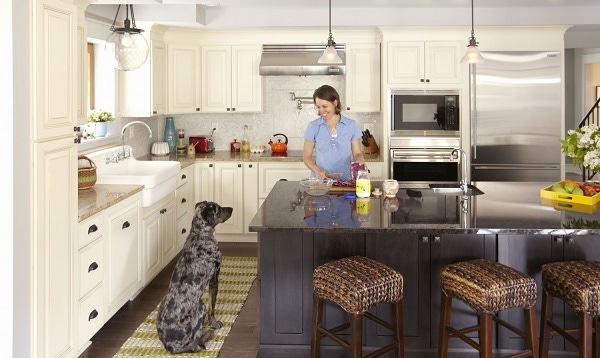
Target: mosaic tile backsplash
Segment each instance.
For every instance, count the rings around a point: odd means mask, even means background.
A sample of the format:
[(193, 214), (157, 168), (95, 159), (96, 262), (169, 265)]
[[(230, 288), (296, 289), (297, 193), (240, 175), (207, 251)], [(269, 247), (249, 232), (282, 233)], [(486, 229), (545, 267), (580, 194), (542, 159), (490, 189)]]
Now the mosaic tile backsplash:
[[(189, 136), (209, 135), (212, 129), (213, 122), (219, 126), (213, 137), (215, 150), (230, 150), (230, 143), (235, 139), (241, 141), (244, 131), (244, 125), (248, 125), (247, 135), (251, 146), (262, 144), (266, 145), (275, 133), (284, 133), (288, 138), (288, 150), (301, 150), (303, 145), (303, 135), (308, 122), (319, 117), (312, 103), (302, 104), (302, 109), (297, 109), (297, 101), (292, 101), (290, 92), (294, 92), (297, 97), (311, 97), (315, 89), (324, 84), (329, 84), (338, 90), (342, 99), (342, 108), (344, 108), (345, 88), (345, 76), (310, 76), (306, 77), (292, 76), (270, 76), (265, 78), (264, 113), (248, 113), (206, 114), (200, 113), (172, 115), (177, 130), (184, 129), (187, 144)], [(164, 140), (165, 115), (151, 118), (122, 118), (121, 126), (128, 122), (135, 120), (141, 120), (150, 125), (154, 134), (152, 138), (148, 138), (147, 130), (142, 126), (131, 126), (126, 131), (133, 131), (132, 135), (126, 135), (125, 143), (133, 147), (135, 157), (149, 154), (153, 142)], [(367, 122), (373, 126), (375, 139), (378, 143), (381, 124), (380, 113), (342, 113), (357, 121), (362, 129)]]

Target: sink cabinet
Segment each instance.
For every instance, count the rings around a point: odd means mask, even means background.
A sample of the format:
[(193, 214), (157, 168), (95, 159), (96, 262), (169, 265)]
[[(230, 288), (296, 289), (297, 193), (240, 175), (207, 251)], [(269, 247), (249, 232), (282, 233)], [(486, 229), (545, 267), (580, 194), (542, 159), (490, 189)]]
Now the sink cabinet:
[(144, 260), (143, 270), (144, 276), (143, 280), (144, 284), (149, 283), (177, 253), (176, 214), (176, 204), (174, 192), (151, 206), (144, 208), (143, 220)]

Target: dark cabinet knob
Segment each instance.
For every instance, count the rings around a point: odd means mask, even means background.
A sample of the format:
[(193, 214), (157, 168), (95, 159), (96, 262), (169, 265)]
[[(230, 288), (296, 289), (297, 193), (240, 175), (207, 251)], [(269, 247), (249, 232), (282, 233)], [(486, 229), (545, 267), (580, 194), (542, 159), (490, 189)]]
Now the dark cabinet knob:
[(182, 205), (184, 202), (185, 204), (187, 200), (184, 198), (183, 197), (181, 201)]
[(88, 228), (88, 234), (90, 234), (96, 232), (98, 229), (98, 227), (94, 224), (92, 225)]
[(428, 79), (426, 79), (425, 82), (429, 83), (431, 81)]
[(88, 321), (90, 321), (94, 319), (98, 316), (98, 312), (95, 308), (92, 312), (91, 311), (88, 317)]
[(130, 227), (130, 223), (127, 221), (125, 221), (122, 225), (122, 229), (125, 229)]
[(241, 164), (238, 164), (238, 168), (242, 166)]
[(196, 111), (200, 111), (200, 107), (199, 109), (197, 106)]
[(94, 271), (99, 267), (97, 263), (95, 262), (91, 263), (88, 269), (88, 273)]
[(420, 79), (420, 82), (425, 82), (425, 80), (424, 79)]
[(249, 164), (248, 167), (251, 168), (254, 166), (251, 164)]
[(151, 113), (156, 114), (157, 114), (157, 111), (155, 110)]
[(187, 178), (185, 174), (182, 174), (181, 179), (183, 180)]
[(186, 228), (183, 228), (181, 232), (183, 234), (185, 234), (187, 232)]
[(213, 165), (214, 164), (209, 164), (209, 168), (210, 166), (212, 169)]

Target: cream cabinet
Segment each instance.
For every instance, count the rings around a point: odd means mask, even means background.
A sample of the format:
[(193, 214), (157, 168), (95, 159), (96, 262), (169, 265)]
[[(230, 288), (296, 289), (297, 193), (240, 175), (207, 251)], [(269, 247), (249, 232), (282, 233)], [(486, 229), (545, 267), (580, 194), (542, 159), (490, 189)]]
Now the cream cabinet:
[(29, 163), (21, 164), (31, 169), (31, 197), (27, 199), (30, 203), (30, 236), (22, 239), (31, 243), (29, 260), (31, 269), (30, 282), (21, 283), (30, 288), (29, 301), (21, 303), (30, 308), (29, 322), (24, 325), (30, 327), (30, 356), (38, 358), (71, 357), (76, 355), (76, 341), (77, 305), (75, 299), (76, 282), (74, 256), (77, 227), (77, 154), (75, 145), (74, 128), (77, 124), (76, 90), (77, 86), (77, 42), (78, 10), (72, 1), (50, 0), (31, 1), (31, 19), (24, 19), (31, 27), (31, 35), (25, 38), (31, 54), (31, 97), (31, 142), (22, 143), (31, 154)]
[(201, 78), (202, 88), (202, 104), (201, 111), (207, 113), (238, 112), (261, 112), (263, 108), (263, 77), (259, 75), (259, 66), (261, 55), (261, 49), (259, 45), (238, 45), (234, 46), (224, 45), (207, 45), (202, 47), (202, 74)]
[(83, 125), (87, 123), (87, 114), (89, 106), (88, 101), (88, 82), (87, 75), (88, 71), (87, 50), (87, 26), (85, 18), (85, 8), (78, 8), (77, 41), (76, 64), (77, 62), (76, 73), (76, 107), (77, 125)]
[(258, 187), (258, 196), (263, 202), (276, 183), (276, 182), (283, 179), (291, 181), (300, 181), (301, 179), (308, 178), (310, 174), (310, 171), (303, 162), (288, 162), (284, 163), (278, 162), (262, 162), (259, 164)]
[(381, 65), (380, 44), (346, 44), (346, 65), (347, 69), (346, 82), (346, 99), (344, 104), (347, 111), (354, 112), (380, 112), (380, 87)]
[(243, 220), (244, 214), (243, 207), (243, 189), (244, 185), (243, 166), (242, 162), (217, 162), (215, 166), (214, 179), (215, 184), (214, 189), (214, 201), (222, 206), (231, 207), (234, 209), (232, 215), (226, 222), (219, 224), (216, 228), (216, 233), (229, 234), (236, 234), (243, 233)]
[(143, 271), (144, 274), (143, 281), (145, 285), (152, 280), (177, 253), (176, 216), (176, 204), (174, 193), (149, 207), (144, 208), (143, 221), (143, 252), (144, 250)]
[(259, 167), (257, 162), (244, 162), (243, 167), (243, 233), (248, 234), (254, 234), (249, 231), (249, 225), (252, 220), (258, 211), (258, 177)]
[(462, 79), (461, 74), (460, 59), (464, 50), (461, 41), (445, 41), (390, 41), (386, 43), (387, 49), (387, 80), (388, 84), (460, 84)]
[(194, 165), (190, 165), (181, 170), (177, 180), (176, 199), (176, 216), (177, 220), (176, 225), (176, 231), (177, 235), (176, 240), (177, 251), (179, 251), (183, 246), (191, 228), (191, 220), (194, 213)]
[(111, 207), (107, 214), (107, 229), (109, 233), (106, 250), (109, 268), (107, 278), (108, 313), (111, 317), (125, 303), (142, 287), (142, 264), (141, 219), (141, 202), (134, 197), (129, 200), (125, 200), (118, 205)]
[[(148, 117), (165, 114), (166, 108), (166, 47), (164, 42), (159, 39), (150, 39), (149, 44), (150, 48), (149, 59), (138, 69), (131, 71), (119, 71), (120, 117)], [(160, 36), (151, 33), (151, 38)]]
[(214, 193), (215, 183), (214, 179), (215, 171), (215, 162), (208, 162), (202, 161), (194, 164), (194, 189), (195, 187), (194, 195), (196, 203), (203, 201), (213, 201), (214, 197)]
[(201, 108), (201, 55), (199, 46), (174, 44), (167, 46), (167, 60), (168, 98), (167, 113), (171, 114), (200, 112)]

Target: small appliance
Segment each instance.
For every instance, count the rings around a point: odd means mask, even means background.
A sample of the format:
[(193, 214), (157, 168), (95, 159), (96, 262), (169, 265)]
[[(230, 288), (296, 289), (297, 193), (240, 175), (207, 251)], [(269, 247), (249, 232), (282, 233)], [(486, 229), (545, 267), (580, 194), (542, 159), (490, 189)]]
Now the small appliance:
[(427, 135), (434, 134), (451, 135), (459, 136), (460, 124), (460, 98), (458, 90), (393, 90), (391, 93), (391, 129), (395, 135)]
[(196, 151), (196, 152), (203, 153), (210, 152), (214, 151), (214, 147), (213, 140), (211, 136), (190, 136), (189, 139), (189, 144), (194, 146)]

